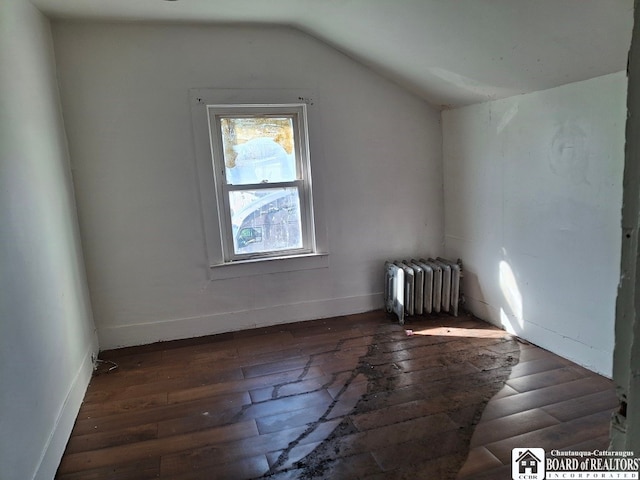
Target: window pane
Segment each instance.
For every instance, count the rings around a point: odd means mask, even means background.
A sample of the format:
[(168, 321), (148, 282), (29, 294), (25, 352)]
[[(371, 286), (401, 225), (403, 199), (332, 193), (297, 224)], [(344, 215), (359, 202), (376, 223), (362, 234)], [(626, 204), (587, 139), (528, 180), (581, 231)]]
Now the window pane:
[(240, 185), (292, 181), (296, 179), (296, 168), (293, 117), (240, 117), (220, 117), (226, 180), (228, 184)]
[(297, 187), (287, 188), (267, 189), (236, 191), (229, 192), (234, 248), (235, 254), (257, 253), (302, 248), (302, 235), (299, 194)]

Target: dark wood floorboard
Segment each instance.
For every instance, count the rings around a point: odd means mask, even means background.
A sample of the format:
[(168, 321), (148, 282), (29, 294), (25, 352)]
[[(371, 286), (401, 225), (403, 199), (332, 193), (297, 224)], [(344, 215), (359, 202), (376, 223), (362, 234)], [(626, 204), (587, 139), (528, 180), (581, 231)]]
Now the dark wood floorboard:
[(617, 406), (612, 382), (562, 358), (513, 337), (473, 317), (413, 317), (403, 328), (382, 311), (101, 352), (100, 358), (119, 364), (113, 372), (101, 367), (91, 381), (56, 477), (61, 480), (144, 479), (378, 479), (430, 478), (437, 479), (510, 479), (510, 449), (523, 446), (550, 449), (601, 449), (607, 447), (610, 412)]

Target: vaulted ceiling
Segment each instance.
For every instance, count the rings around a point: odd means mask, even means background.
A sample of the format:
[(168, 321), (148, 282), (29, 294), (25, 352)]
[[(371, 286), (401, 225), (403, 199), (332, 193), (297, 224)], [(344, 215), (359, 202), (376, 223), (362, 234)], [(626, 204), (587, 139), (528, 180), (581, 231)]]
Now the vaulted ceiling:
[(393, 80), (433, 104), (445, 108), (480, 102), (553, 87), (618, 71), (625, 70), (633, 22), (633, 0), (233, 0), (31, 0), (41, 11), (51, 18), (121, 21), (202, 22), (219, 24), (254, 23), (295, 27), (318, 38)]

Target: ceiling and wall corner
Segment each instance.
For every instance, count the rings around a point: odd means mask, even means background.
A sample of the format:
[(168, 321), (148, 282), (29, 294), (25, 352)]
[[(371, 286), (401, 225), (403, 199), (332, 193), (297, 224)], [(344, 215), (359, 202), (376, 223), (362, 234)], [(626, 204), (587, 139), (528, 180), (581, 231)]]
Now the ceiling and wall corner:
[(292, 26), (318, 38), (373, 69), (438, 107), (449, 108), (503, 98), (553, 87), (624, 70), (633, 22), (633, 0), (402, 0), (329, 0), (321, 2), (314, 0), (240, 0), (233, 2), (221, 0), (181, 0), (170, 2), (159, 0), (82, 0), (32, 0), (46, 15), (56, 19), (77, 19), (95, 21), (216, 23), (221, 24), (248, 23)]

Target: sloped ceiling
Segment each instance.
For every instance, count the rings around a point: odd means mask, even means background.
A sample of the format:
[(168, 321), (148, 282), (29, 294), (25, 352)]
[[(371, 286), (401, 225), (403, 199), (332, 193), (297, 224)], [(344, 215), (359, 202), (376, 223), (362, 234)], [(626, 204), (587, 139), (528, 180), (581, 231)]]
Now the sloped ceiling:
[(94, 20), (235, 23), (257, 23), (295, 27), (318, 38), (391, 79), (435, 105), (448, 108), (526, 93), (625, 70), (633, 21), (633, 0), (176, 0), (31, 0), (48, 17)]

